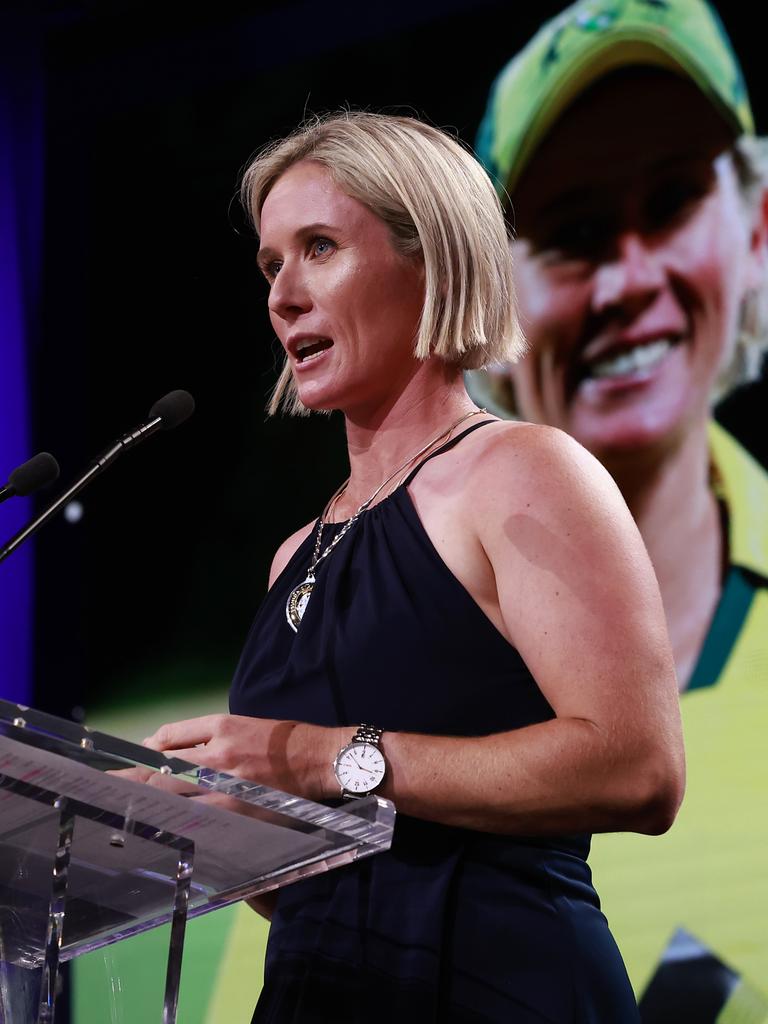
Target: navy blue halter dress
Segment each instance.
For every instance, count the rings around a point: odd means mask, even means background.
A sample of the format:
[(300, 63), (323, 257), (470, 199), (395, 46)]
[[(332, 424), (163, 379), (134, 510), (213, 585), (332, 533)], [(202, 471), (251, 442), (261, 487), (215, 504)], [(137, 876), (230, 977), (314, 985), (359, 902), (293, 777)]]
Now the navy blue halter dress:
[[(264, 987), (253, 1017), (254, 1024), (411, 1024), (631, 1024), (640, 1020), (624, 966), (602, 913), (587, 864), (589, 836), (512, 837), (444, 826), (399, 815), (391, 851), (281, 889), (270, 933)], [(387, 498), (364, 513), (318, 570), (317, 581), (298, 634), (287, 625), (284, 608), (290, 591), (306, 577), (316, 536), (315, 530), (300, 546), (263, 602), (249, 634), (232, 686), (230, 705), (232, 713), (336, 726), (372, 723), (386, 731), (478, 737), (552, 719), (553, 712), (517, 651), (504, 639), (443, 562), (426, 534), (409, 496), (408, 485), (424, 462)], [(441, 455), (484, 421), (464, 432), (429, 457)], [(342, 527), (327, 525), (323, 545)]]

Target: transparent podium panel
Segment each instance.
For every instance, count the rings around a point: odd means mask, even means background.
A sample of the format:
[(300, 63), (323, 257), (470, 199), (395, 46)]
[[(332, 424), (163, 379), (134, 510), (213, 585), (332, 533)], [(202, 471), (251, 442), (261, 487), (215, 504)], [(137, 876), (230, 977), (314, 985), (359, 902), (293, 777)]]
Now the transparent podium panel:
[[(387, 849), (391, 842), (395, 814), (392, 804), (374, 796), (329, 807), (151, 751), (147, 748), (0, 700), (0, 1024), (51, 1020), (58, 963), (165, 923), (170, 923), (167, 1003), (177, 998), (185, 919)], [(163, 1021), (175, 1020), (175, 1003), (166, 1006)], [(32, 1014), (28, 1001), (41, 1004)]]

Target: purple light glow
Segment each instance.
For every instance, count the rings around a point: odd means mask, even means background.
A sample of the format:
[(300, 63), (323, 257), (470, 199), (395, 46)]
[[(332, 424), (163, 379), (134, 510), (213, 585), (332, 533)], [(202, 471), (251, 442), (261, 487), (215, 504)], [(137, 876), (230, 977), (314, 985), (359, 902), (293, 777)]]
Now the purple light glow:
[[(14, 201), (14, 179), (7, 139), (4, 97), (0, 97), (0, 262), (0, 477), (3, 483), (12, 469), (29, 457), (26, 380), (25, 336), (16, 226), (16, 205)], [(0, 650), (4, 669), (0, 681), (0, 697), (21, 703), (29, 703), (31, 696), (32, 551), (28, 549), (19, 551), (0, 566)], [(4, 503), (0, 509), (0, 535), (4, 540), (14, 534), (31, 515), (30, 501), (17, 498)]]
[[(8, 473), (32, 455), (29, 422), (27, 360), (37, 315), (42, 201), (42, 77), (38, 56), (39, 43), (34, 26), (4, 16), (0, 21), (0, 236), (0, 485), (6, 481)], [(33, 549), (27, 545), (0, 565), (0, 697), (21, 703), (32, 704), (33, 682)], [(11, 537), (32, 515), (31, 501), (14, 497), (0, 506), (0, 543)]]

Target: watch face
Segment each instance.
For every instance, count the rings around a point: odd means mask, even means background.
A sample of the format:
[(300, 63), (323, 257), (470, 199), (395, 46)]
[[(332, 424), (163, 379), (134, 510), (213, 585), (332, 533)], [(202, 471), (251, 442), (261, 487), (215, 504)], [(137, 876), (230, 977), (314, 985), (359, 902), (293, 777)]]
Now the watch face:
[(365, 794), (375, 789), (383, 780), (385, 773), (385, 760), (378, 747), (371, 743), (359, 742), (348, 745), (340, 752), (334, 766), (336, 777), (343, 789), (351, 793)]

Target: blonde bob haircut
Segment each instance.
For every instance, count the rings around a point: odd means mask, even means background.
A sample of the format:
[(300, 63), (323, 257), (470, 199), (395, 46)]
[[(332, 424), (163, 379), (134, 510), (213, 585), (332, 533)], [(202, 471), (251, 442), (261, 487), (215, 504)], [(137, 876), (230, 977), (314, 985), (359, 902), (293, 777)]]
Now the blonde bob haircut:
[[(435, 354), (461, 371), (515, 360), (522, 354), (524, 343), (517, 316), (509, 242), (500, 202), (491, 182), (479, 163), (455, 138), (416, 119), (358, 111), (345, 111), (311, 119), (285, 138), (271, 143), (253, 159), (243, 175), (241, 197), (258, 233), (262, 206), (278, 178), (300, 160), (321, 164), (339, 189), (363, 204), (389, 227), (395, 250), (405, 257), (424, 263), (425, 298), (415, 343), (415, 357), (424, 360)], [(267, 409), (273, 415), (281, 406), (294, 415), (308, 413), (299, 399), (287, 359)]]

